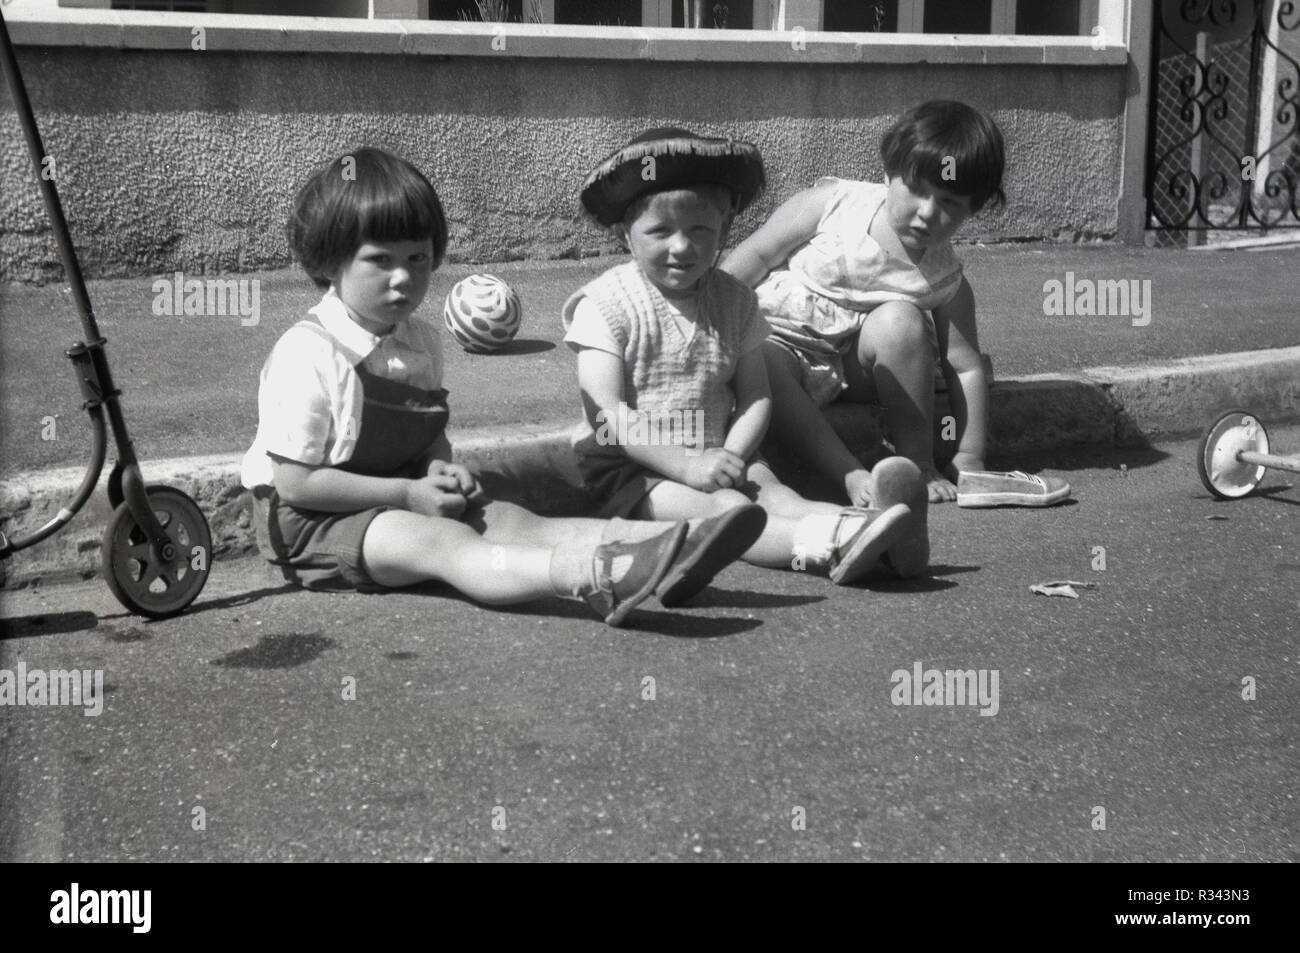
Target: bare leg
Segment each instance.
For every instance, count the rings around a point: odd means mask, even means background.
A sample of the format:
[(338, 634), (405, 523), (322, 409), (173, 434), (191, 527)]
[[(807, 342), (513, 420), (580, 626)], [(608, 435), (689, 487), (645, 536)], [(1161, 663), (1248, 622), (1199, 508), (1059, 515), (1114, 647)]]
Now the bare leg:
[(760, 544), (767, 544), (761, 555), (772, 562), (754, 561), (761, 565), (792, 567), (796, 527), (804, 517), (815, 515), (836, 517), (844, 508), (834, 504), (808, 500), (781, 482), (765, 463), (755, 462), (749, 466), (748, 477), (757, 489), (756, 500), (768, 512), (768, 525)]
[(859, 336), (856, 354), (858, 367), (850, 367), (852, 361), (846, 361), (850, 399), (865, 402), (875, 399), (882, 405), (885, 423), (893, 439), (897, 453), (910, 459), (919, 466), (927, 482), (930, 503), (956, 499), (956, 487), (935, 469), (933, 439), (935, 353), (927, 332), (925, 315), (911, 303), (894, 301), (882, 304), (870, 312)]
[(586, 518), (551, 518), (538, 515), (517, 504), (504, 501), (492, 500), (484, 507), (481, 520), (472, 524), (488, 542), (551, 548), (562, 545), (583, 543), (595, 547), (601, 543), (609, 524), (607, 520)]
[[(744, 494), (736, 490), (720, 490), (709, 494), (672, 481), (665, 481), (655, 486), (643, 501), (637, 512), (639, 518), (665, 520), (712, 516), (752, 501)], [(775, 516), (769, 511), (766, 525), (760, 538), (742, 557), (746, 562), (770, 568), (791, 568), (794, 521), (787, 518)], [(838, 512), (838, 508), (824, 503), (833, 512)]]
[(497, 606), (555, 595), (555, 587), (550, 576), (551, 548), (538, 545), (504, 545), (484, 539), (474, 528), (452, 519), (429, 517), (407, 511), (391, 510), (379, 514), (369, 526), (362, 544), (364, 564), (375, 582), (385, 587), (400, 587), (431, 580), (444, 581), (476, 601)]
[[(766, 464), (754, 463), (749, 466), (747, 492), (754, 492), (755, 500), (767, 511), (767, 522), (760, 539), (741, 557), (747, 562), (769, 568), (793, 569), (795, 530), (801, 519), (812, 515), (835, 517), (841, 513), (842, 506), (807, 500), (780, 482)], [(657, 485), (642, 503), (637, 516), (649, 519), (678, 519), (710, 516), (751, 501), (744, 493), (734, 490), (721, 490), (709, 494), (669, 480)]]
[(768, 340), (763, 350), (772, 396), (771, 434), (800, 459), (809, 461), (819, 473), (845, 489), (850, 502), (856, 505), (866, 505), (869, 501), (869, 473), (845, 445), (814, 401), (806, 393), (800, 383), (798, 359), (785, 348)]
[(845, 508), (840, 505), (807, 499), (782, 482), (765, 462), (756, 461), (749, 466), (747, 475), (756, 492), (756, 501), (768, 511), (769, 515), (797, 520), (810, 515), (837, 515)]

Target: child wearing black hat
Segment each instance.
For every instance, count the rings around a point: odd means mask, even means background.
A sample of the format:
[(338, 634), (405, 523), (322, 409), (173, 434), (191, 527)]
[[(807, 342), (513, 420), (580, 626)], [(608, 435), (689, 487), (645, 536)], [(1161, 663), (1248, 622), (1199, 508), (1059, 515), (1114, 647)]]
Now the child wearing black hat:
[(873, 510), (808, 501), (780, 482), (757, 452), (772, 411), (762, 345), (771, 328), (758, 314), (754, 292), (716, 267), (732, 218), (755, 200), (765, 184), (761, 155), (751, 143), (704, 137), (679, 129), (655, 129), (643, 134), (605, 160), (588, 176), (580, 196), (583, 206), (599, 224), (612, 228), (632, 253), (632, 261), (611, 269), (573, 295), (564, 305), (565, 341), (578, 352), (578, 372), (585, 414), (573, 441), (587, 488), (602, 502), (605, 514), (657, 520), (708, 516), (738, 508), (765, 514), (764, 532), (741, 558), (767, 567), (822, 568), (839, 584), (854, 582), (885, 560), (900, 576), (923, 573), (929, 560), (925, 484), (916, 465), (901, 457), (884, 460), (873, 470)]

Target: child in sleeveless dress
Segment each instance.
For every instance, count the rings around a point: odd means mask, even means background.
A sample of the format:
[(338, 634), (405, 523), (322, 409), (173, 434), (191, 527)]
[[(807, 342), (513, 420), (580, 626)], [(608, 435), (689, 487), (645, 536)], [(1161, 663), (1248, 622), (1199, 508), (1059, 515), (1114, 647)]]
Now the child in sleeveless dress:
[[(897, 453), (915, 462), (925, 475), (930, 503), (956, 499), (959, 505), (1049, 505), (1069, 496), (1069, 484), (1022, 473), (986, 472), (989, 386), (979, 349), (973, 294), (949, 240), (965, 221), (987, 205), (1002, 204), (1003, 138), (993, 120), (963, 103), (932, 100), (900, 118), (881, 142), (886, 184), (824, 178), (786, 202), (727, 258), (721, 268), (757, 291), (760, 309), (775, 330), (764, 350), (773, 393), (773, 435), (828, 478), (843, 486), (851, 503), (870, 500), (870, 475), (828, 424), (820, 409), (835, 400), (882, 404), (885, 425)], [(934, 442), (934, 381), (936, 360), (946, 380), (955, 422), (956, 452), (942, 474), (936, 466)]]

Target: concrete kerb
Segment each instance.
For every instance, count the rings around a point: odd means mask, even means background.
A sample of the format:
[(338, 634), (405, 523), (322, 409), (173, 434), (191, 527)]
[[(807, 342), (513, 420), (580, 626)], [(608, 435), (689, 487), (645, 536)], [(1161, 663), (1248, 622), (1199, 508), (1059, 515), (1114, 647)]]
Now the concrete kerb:
[[(996, 381), (991, 390), (992, 444), (998, 457), (1063, 448), (1140, 446), (1156, 438), (1198, 434), (1221, 410), (1244, 406), (1267, 423), (1300, 422), (1300, 346), (1184, 359), (1151, 366), (1094, 368), (1074, 373), (1039, 375)], [(514, 499), (542, 513), (561, 514), (591, 512), (570, 452), (571, 423), (561, 427), (501, 428), (462, 433), (456, 441), (456, 458), (476, 472), (492, 496)], [(150, 461), (141, 464), (147, 482), (174, 485), (194, 497), (210, 521), (216, 559), (255, 549), (250, 496), (239, 484), (239, 456), (222, 455)], [(89, 504), (60, 534), (7, 560), (6, 587), (95, 575), (99, 570), (100, 539), (111, 517), (106, 495), (107, 470)], [(77, 467), (21, 473), (0, 482), (0, 528), (11, 537), (29, 532), (46, 522), (70, 499), (85, 471)], [(856, 452), (878, 432), (877, 411), (862, 406), (831, 407), (828, 418)], [(941, 396), (937, 417), (947, 411)]]

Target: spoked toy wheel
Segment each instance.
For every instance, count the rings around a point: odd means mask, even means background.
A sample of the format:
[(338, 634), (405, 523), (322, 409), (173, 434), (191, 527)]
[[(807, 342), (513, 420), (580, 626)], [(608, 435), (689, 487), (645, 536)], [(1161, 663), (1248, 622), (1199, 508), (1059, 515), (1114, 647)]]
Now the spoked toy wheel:
[(146, 488), (150, 503), (169, 540), (159, 560), (153, 553), (145, 533), (138, 525), (126, 502), (118, 506), (103, 536), (102, 557), (105, 579), (111, 591), (129, 611), (152, 618), (163, 618), (182, 612), (198, 596), (207, 581), (211, 557), (211, 538), (208, 523), (196, 503), (186, 494), (169, 486), (151, 485)]
[(1236, 409), (1223, 414), (1207, 428), (1201, 440), (1197, 459), (1199, 475), (1203, 485), (1219, 499), (1234, 499), (1246, 496), (1257, 488), (1267, 470), (1265, 466), (1241, 462), (1237, 455), (1244, 450), (1265, 454), (1269, 453), (1269, 440), (1263, 424), (1247, 410)]

